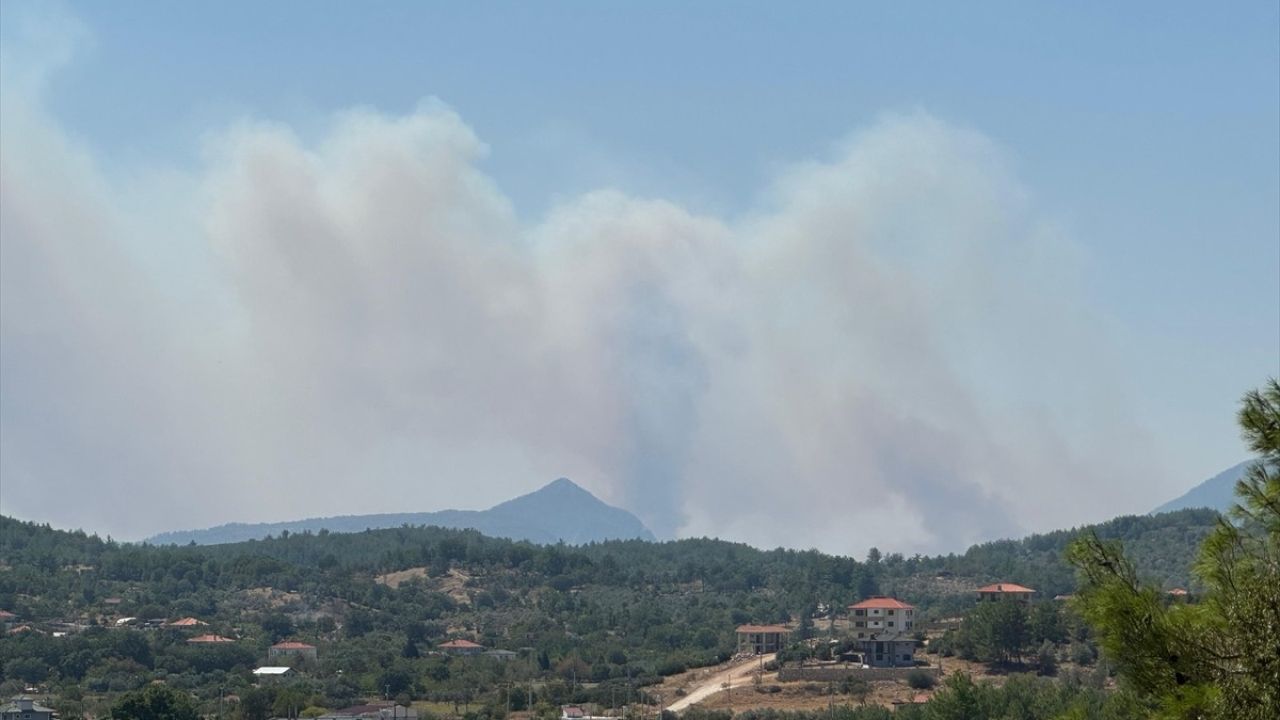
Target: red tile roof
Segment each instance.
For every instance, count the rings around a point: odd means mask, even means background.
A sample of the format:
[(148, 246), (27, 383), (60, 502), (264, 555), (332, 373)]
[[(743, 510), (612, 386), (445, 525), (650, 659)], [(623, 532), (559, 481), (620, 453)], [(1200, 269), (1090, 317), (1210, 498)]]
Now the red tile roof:
[(214, 634), (207, 634), (194, 637), (187, 640), (188, 643), (222, 643), (235, 642), (233, 639)]
[(914, 606), (893, 598), (882, 596), (872, 596), (871, 598), (849, 606), (849, 609), (914, 609)]
[(456, 639), (441, 644), (439, 647), (453, 649), (467, 649), (482, 648), (483, 646), (465, 639)]
[(780, 633), (789, 634), (790, 630), (784, 626), (776, 625), (756, 625), (746, 624), (738, 627), (736, 633)]
[(1188, 591), (1182, 588), (1176, 588), (1169, 590), (1167, 594), (1174, 596), (1184, 596), (1188, 595)]
[(197, 619), (193, 617), (187, 617), (169, 623), (169, 627), (190, 627), (207, 625), (208, 623)]
[(982, 593), (1033, 593), (1037, 591), (1020, 585), (1010, 583), (998, 583), (985, 586), (978, 589), (977, 592)]
[(16, 615), (8, 611), (4, 610), (0, 610), (0, 620), (4, 620), (16, 618)]
[(305, 643), (294, 641), (284, 641), (271, 646), (274, 649), (289, 649), (296, 650), (315, 649), (315, 646)]

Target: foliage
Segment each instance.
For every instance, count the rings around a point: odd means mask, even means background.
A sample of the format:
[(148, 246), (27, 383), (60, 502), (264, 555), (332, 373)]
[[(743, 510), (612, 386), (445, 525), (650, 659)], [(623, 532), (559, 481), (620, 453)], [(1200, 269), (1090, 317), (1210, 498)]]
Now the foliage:
[(165, 685), (153, 684), (140, 691), (131, 692), (122, 696), (111, 709), (111, 717), (115, 720), (198, 720), (199, 716), (190, 696)]
[(1153, 711), (1170, 718), (1193, 717), (1259, 719), (1280, 717), (1280, 383), (1272, 379), (1264, 389), (1247, 393), (1238, 416), (1244, 439), (1260, 457), (1236, 486), (1239, 503), (1232, 512), (1233, 521), (1222, 519), (1204, 543), (1196, 570), (1207, 590), (1197, 604), (1168, 604), (1158, 589), (1142, 583), (1134, 566), (1119, 544), (1087, 534), (1071, 547), (1071, 561), (1079, 568), (1084, 586), (1080, 600), (1084, 614), (1101, 635), (1102, 647), (1129, 686)]
[(920, 670), (914, 670), (908, 674), (906, 679), (908, 686), (914, 689), (931, 689), (936, 683), (935, 677), (930, 673)]

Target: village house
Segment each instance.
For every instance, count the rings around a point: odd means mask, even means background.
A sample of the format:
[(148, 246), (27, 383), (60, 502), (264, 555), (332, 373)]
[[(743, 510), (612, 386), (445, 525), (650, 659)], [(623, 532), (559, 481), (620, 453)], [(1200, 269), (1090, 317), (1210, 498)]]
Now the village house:
[(862, 663), (871, 667), (894, 667), (914, 665), (915, 640), (911, 633), (915, 625), (914, 606), (892, 597), (874, 596), (848, 607), (852, 622), (856, 654), (860, 656)]
[(465, 639), (456, 639), (440, 644), (439, 648), (450, 655), (467, 656), (476, 655), (484, 652), (485, 646), (479, 644)]
[(870, 599), (848, 606), (855, 638), (862, 639), (882, 632), (910, 632), (914, 626), (914, 606), (893, 598), (884, 596), (872, 596)]
[(187, 617), (167, 623), (167, 627), (174, 628), (192, 628), (209, 625), (208, 623), (193, 617)]
[(317, 650), (315, 646), (305, 643), (294, 641), (284, 641), (271, 646), (268, 651), (268, 658), (271, 659), (285, 657), (300, 657), (309, 660), (315, 660), (317, 657)]
[(764, 654), (776, 652), (783, 648), (791, 631), (782, 625), (755, 625), (749, 624), (740, 626), (736, 629), (737, 639), (737, 653), (742, 654)]
[(348, 707), (320, 716), (315, 720), (417, 720), (419, 713), (412, 707), (386, 702)]
[(854, 641), (855, 654), (860, 657), (861, 662), (870, 667), (909, 667), (915, 664), (914, 654), (916, 646), (916, 642), (913, 636), (901, 631), (879, 631)]
[(54, 713), (53, 709), (36, 704), (30, 697), (19, 696), (13, 698), (10, 702), (0, 707), (0, 720), (52, 720)]
[(588, 709), (580, 705), (565, 705), (561, 707), (561, 713), (560, 720), (617, 720), (613, 716), (595, 715), (588, 711)]
[(989, 602), (1005, 600), (1011, 600), (1023, 602), (1029, 602), (1036, 590), (1012, 583), (997, 583), (978, 588), (977, 593), (979, 602)]
[(215, 634), (205, 634), (190, 638), (185, 641), (189, 644), (208, 644), (231, 643), (236, 641), (234, 639)]

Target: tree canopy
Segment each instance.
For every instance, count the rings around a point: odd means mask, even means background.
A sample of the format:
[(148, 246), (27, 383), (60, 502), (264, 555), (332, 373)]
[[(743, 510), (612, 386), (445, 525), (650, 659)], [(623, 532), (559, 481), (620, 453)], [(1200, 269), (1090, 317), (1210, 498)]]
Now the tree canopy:
[(1280, 382), (1272, 378), (1263, 388), (1245, 394), (1237, 417), (1245, 442), (1259, 457), (1236, 486), (1237, 504), (1204, 541), (1195, 571), (1207, 589), (1198, 603), (1173, 603), (1157, 588), (1144, 583), (1120, 544), (1087, 534), (1073, 544), (1068, 555), (1082, 577), (1081, 610), (1100, 635), (1105, 653), (1115, 662), (1121, 676), (1157, 716), (1169, 718), (1215, 718), (1271, 720), (1280, 716)]

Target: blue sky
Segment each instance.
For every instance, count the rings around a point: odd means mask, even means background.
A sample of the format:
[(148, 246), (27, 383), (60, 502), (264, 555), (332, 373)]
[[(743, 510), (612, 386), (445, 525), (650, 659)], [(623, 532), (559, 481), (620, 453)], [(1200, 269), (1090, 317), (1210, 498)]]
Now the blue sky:
[[(1125, 425), (1143, 428), (1132, 456), (1102, 472), (1159, 462), (1134, 494), (1105, 499), (1103, 512), (1144, 511), (1242, 457), (1232, 418), (1239, 394), (1280, 370), (1280, 11), (1274, 2), (1242, 3), (1225, 10), (1194, 3), (1076, 4), (638, 3), (127, 3), (3, 4), (0, 28), (10, 70), (48, 63), (48, 35), (32, 43), (32, 26), (67, 41), (75, 51), (22, 99), (44, 127), (91, 159), (93, 174), (122, 192), (106, 206), (146, 204), (159, 176), (193, 192), (168, 201), (166, 209), (206, 195), (230, 127), (285, 127), (299, 146), (316, 148), (335, 136), (335, 115), (360, 107), (389, 118), (413, 116), (424, 98), (438, 98), (483, 145), (466, 159), (510, 208), (511, 233), (527, 244), (550, 233), (558, 213), (603, 188), (637, 201), (661, 200), (741, 235), (797, 203), (786, 188), (809, 165), (875, 157), (892, 172), (894, 142), (876, 133), (900, 120), (928, 138), (941, 125), (947, 159), (978, 135), (999, 212), (1051, 233), (1064, 270), (1037, 269), (1065, 289), (1053, 304), (1073, 329), (1026, 342), (1046, 350), (1096, 342), (1106, 367), (1083, 369), (1071, 360), (1011, 362), (1012, 383), (988, 359), (1020, 344), (1012, 323), (972, 355), (944, 332), (942, 362), (968, 394), (1001, 396), (985, 412), (995, 436), (1042, 386), (1046, 405), (1079, 387), (1118, 388), (1127, 405)], [(564, 463), (597, 476), (574, 479), (617, 502), (636, 502), (645, 482), (610, 478), (658, 471), (683, 478), (660, 492), (683, 519), (668, 530), (739, 533), (732, 521), (703, 516), (696, 503), (700, 467), (725, 468), (660, 439), (642, 455), (666, 458), (653, 469), (631, 457)], [(242, 284), (205, 265), (207, 223), (174, 210), (174, 245), (152, 253), (135, 232), (126, 253), (157, 284), (191, 261), (213, 297), (244, 297)], [(453, 460), (459, 473), (498, 478), (440, 505), (479, 506), (552, 478), (512, 478), (521, 471), (561, 474), (554, 459), (529, 460), (529, 435), (496, 440), (494, 454), (526, 458), (491, 468), (468, 457)], [(49, 515), (48, 501), (18, 490), (37, 485), (40, 454), (15, 440), (7, 446), (6, 511)], [(1059, 439), (1084, 457), (1097, 439), (1081, 427), (1110, 428), (1113, 404), (1081, 402), (1060, 419)], [(424, 459), (400, 448), (425, 429), (416, 426), (374, 454), (391, 488)], [(715, 413), (636, 402), (616, 425), (629, 428), (670, 410), (696, 429)], [(937, 290), (929, 263), (906, 258), (901, 269), (908, 281)], [(1011, 259), (996, 291), (1021, 304), (1020, 265)], [(7, 429), (36, 427), (11, 393), (5, 396)], [(1074, 516), (992, 526), (991, 533), (1036, 529)], [(57, 420), (14, 436), (53, 439), (64, 433)], [(14, 308), (63, 302), (34, 293), (9, 297)], [(944, 236), (961, 215), (912, 232)], [(5, 136), (7, 154), (24, 141), (25, 124)], [(983, 335), (984, 325), (958, 323), (954, 335)], [(916, 418), (947, 434), (954, 419)], [(200, 521), (244, 519), (228, 507)], [(265, 310), (245, 305), (236, 311), (249, 324)], [(974, 472), (998, 474), (1020, 464), (982, 466)], [(907, 216), (930, 197), (903, 199)], [(984, 250), (1017, 253), (1017, 239)], [(642, 369), (662, 379), (665, 359)], [(15, 369), (5, 380), (10, 389), (25, 378)], [(92, 525), (96, 518), (67, 516), (67, 523)], [(885, 489), (883, 502), (911, 504)], [(968, 179), (966, 167), (938, 170)], [(877, 250), (896, 259), (892, 242)], [(682, 356), (668, 347), (653, 357)], [(327, 514), (322, 502), (305, 514)]]

